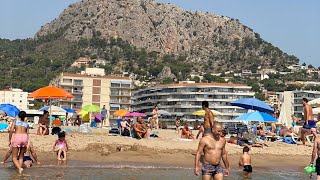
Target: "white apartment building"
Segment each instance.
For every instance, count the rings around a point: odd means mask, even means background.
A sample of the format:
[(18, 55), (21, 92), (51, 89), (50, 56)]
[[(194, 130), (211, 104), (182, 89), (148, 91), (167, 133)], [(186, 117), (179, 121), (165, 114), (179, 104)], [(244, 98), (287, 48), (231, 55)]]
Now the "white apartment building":
[(218, 83), (180, 83), (178, 84), (173, 84), (161, 85), (154, 87), (150, 87), (133, 92), (133, 99), (134, 103), (132, 105), (134, 111), (142, 112), (150, 115), (153, 109), (154, 105), (158, 104), (159, 109), (168, 111), (170, 113), (174, 116), (183, 115), (183, 119), (192, 120), (199, 119), (199, 117), (191, 114), (195, 111), (202, 109), (201, 103), (205, 100), (209, 102), (209, 108), (214, 109), (222, 113), (222, 116), (218, 116), (216, 120), (231, 120), (240, 115), (247, 112), (247, 110), (230, 105), (230, 102), (243, 98), (250, 98), (254, 97), (254, 93), (249, 86), (240, 84)]
[(60, 100), (60, 106), (64, 108), (66, 107), (74, 109), (80, 109), (84, 106), (94, 104), (102, 108), (104, 104), (108, 112), (108, 116), (111, 120), (115, 120), (117, 117), (113, 116), (114, 111), (121, 109), (131, 110), (131, 97), (132, 81), (129, 77), (107, 75), (101, 74), (101, 68), (89, 68), (82, 74), (76, 74), (62, 73), (49, 84), (61, 87), (74, 95), (74, 99), (68, 99)]
[(0, 90), (0, 104), (10, 104), (14, 105), (20, 109), (23, 110), (27, 110), (28, 108), (28, 92), (24, 92), (23, 90), (14, 88), (8, 88), (10, 89), (6, 89)]

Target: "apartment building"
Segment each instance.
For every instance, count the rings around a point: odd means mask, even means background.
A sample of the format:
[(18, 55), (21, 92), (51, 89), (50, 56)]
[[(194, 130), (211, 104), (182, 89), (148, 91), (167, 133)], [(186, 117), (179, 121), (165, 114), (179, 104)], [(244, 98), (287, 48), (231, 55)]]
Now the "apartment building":
[(183, 83), (162, 85), (154, 87), (150, 87), (133, 92), (133, 110), (145, 113), (150, 115), (155, 104), (158, 104), (159, 109), (168, 111), (170, 113), (174, 116), (183, 115), (184, 119), (191, 120), (199, 119), (199, 117), (192, 115), (193, 112), (202, 109), (201, 103), (205, 100), (209, 102), (209, 107), (222, 113), (222, 116), (217, 117), (218, 120), (231, 120), (240, 115), (247, 112), (247, 110), (230, 105), (230, 102), (243, 98), (253, 98), (255, 93), (251, 91), (251, 87), (246, 85), (239, 84), (219, 83), (192, 83)]
[(0, 104), (10, 104), (14, 105), (19, 108), (19, 109), (24, 110), (28, 109), (28, 104), (29, 106), (28, 99), (28, 92), (24, 92), (23, 90), (15, 88), (10, 88), (6, 89), (0, 90)]
[[(60, 101), (60, 107), (68, 107), (74, 109), (80, 109), (84, 106), (94, 104), (102, 108), (104, 104), (108, 112), (108, 117), (112, 120), (118, 118), (113, 116), (113, 112), (117, 110), (122, 109), (131, 110), (131, 98), (132, 80), (127, 77), (107, 75), (101, 74), (101, 68), (90, 68), (90, 70), (87, 70), (81, 74), (76, 74), (62, 73), (55, 79), (50, 84), (61, 87), (68, 91), (74, 95), (74, 99), (65, 99)], [(96, 69), (97, 73), (93, 70)]]

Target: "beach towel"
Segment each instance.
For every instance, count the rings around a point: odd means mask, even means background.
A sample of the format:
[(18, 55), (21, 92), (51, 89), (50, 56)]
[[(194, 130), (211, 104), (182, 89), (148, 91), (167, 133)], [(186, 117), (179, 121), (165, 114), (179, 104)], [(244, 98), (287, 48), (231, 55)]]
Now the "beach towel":
[(297, 143), (293, 141), (291, 137), (285, 137), (284, 139), (283, 137), (283, 142), (287, 143), (288, 144), (295, 144)]
[(9, 125), (5, 123), (0, 123), (0, 131), (2, 131), (8, 129)]

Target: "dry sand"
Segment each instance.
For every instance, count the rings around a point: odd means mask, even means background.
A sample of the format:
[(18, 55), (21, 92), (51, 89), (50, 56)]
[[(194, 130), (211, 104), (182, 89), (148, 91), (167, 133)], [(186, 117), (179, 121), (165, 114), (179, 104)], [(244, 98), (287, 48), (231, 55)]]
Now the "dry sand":
[[(89, 134), (83, 134), (75, 132), (68, 132), (67, 139), (70, 149), (68, 153), (68, 159), (73, 160), (96, 162), (127, 162), (148, 163), (166, 165), (181, 166), (192, 167), (194, 162), (194, 155), (196, 151), (199, 140), (187, 141), (178, 141), (179, 135), (172, 130), (159, 130), (159, 134), (160, 138), (155, 138), (138, 140), (126, 137), (109, 136), (106, 129), (98, 129)], [(300, 169), (309, 163), (312, 147), (293, 145), (287, 144), (280, 142), (267, 142), (269, 147), (259, 148), (252, 148), (251, 152), (254, 166), (260, 168), (278, 167), (285, 168), (295, 168)], [(54, 143), (57, 137), (52, 135), (46, 136), (39, 136), (34, 134), (34, 129), (30, 133), (30, 137), (39, 156), (40, 162), (47, 162), (55, 160), (56, 156), (51, 151)], [(242, 147), (228, 143), (226, 146), (231, 167), (237, 167), (238, 159), (242, 151)], [(0, 133), (0, 152), (1, 160), (8, 147), (8, 133)]]

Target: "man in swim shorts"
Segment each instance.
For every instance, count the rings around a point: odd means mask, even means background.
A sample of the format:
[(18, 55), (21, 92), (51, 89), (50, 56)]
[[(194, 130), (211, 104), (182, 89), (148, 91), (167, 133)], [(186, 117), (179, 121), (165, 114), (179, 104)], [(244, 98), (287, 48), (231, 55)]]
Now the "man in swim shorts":
[(212, 129), (214, 122), (214, 116), (212, 112), (209, 108), (209, 104), (208, 101), (203, 101), (202, 104), (202, 108), (205, 112), (204, 121), (204, 135), (209, 134), (207, 133), (212, 133)]
[(305, 145), (306, 137), (306, 133), (311, 131), (314, 137), (317, 137), (317, 132), (316, 127), (317, 129), (316, 122), (314, 120), (312, 109), (312, 107), (308, 104), (308, 100), (305, 98), (303, 98), (302, 101), (304, 109), (304, 115), (303, 117), (305, 121), (305, 123), (301, 131), (301, 138), (303, 145)]
[(228, 176), (229, 174), (229, 163), (227, 157), (227, 153), (225, 148), (226, 140), (220, 136), (222, 136), (222, 128), (221, 124), (217, 123), (216, 123), (213, 128), (213, 133), (208, 134), (201, 139), (199, 143), (198, 148), (195, 159), (195, 164), (194, 171), (195, 175), (199, 176), (199, 163), (202, 151), (203, 153), (204, 151), (204, 162), (202, 168), (202, 179), (209, 179), (222, 180), (223, 178), (223, 168), (220, 164), (221, 158), (223, 161), (226, 169), (225, 170), (225, 175)]
[(316, 160), (316, 166), (317, 180), (320, 180), (320, 156), (319, 158), (320, 154), (320, 137), (318, 137), (320, 136), (316, 137), (313, 148), (311, 159), (310, 166), (314, 166), (313, 165), (316, 155), (318, 156)]

